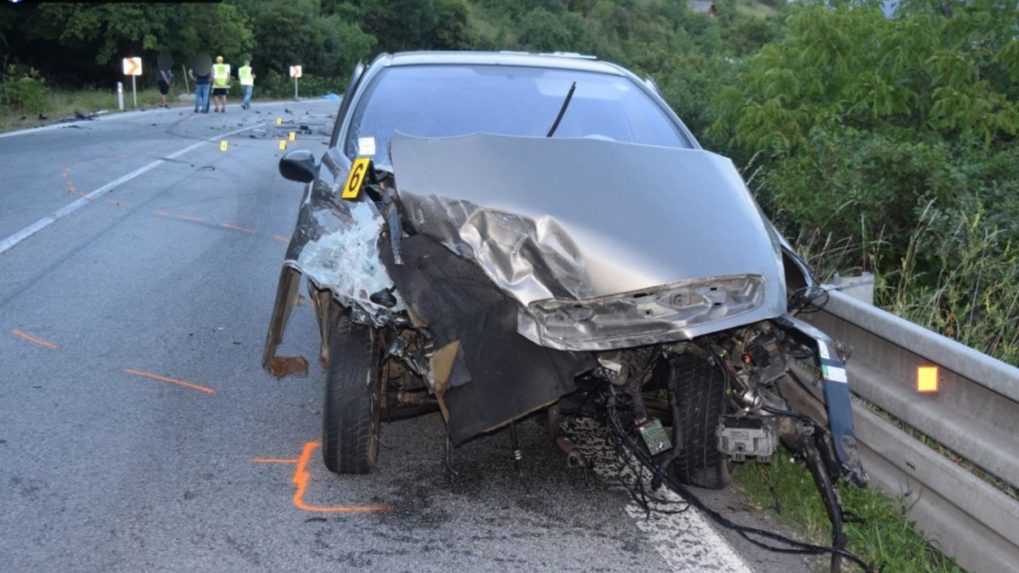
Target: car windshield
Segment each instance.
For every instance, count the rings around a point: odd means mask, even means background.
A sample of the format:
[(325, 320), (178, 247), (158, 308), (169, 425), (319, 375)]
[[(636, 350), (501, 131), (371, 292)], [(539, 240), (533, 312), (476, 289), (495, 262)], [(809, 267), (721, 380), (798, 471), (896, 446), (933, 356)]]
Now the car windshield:
[(379, 73), (357, 105), (345, 145), (346, 155), (373, 154), (376, 165), (389, 165), (389, 140), (394, 132), (425, 137), (441, 137), (480, 133), (544, 137), (552, 125), (572, 84), (576, 81), (576, 91), (553, 137), (560, 138), (592, 137), (636, 143), (689, 148), (691, 144), (661, 106), (627, 77), (574, 70), (492, 65), (421, 65), (389, 67)]

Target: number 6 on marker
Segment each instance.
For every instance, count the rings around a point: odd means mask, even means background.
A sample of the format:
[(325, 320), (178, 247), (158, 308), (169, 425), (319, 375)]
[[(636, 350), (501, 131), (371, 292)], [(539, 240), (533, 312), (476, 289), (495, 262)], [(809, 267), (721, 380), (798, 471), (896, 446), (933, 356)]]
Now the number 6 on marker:
[(360, 157), (355, 159), (349, 173), (340, 198), (347, 200), (354, 200), (358, 198), (364, 181), (366, 177), (371, 159), (367, 157)]

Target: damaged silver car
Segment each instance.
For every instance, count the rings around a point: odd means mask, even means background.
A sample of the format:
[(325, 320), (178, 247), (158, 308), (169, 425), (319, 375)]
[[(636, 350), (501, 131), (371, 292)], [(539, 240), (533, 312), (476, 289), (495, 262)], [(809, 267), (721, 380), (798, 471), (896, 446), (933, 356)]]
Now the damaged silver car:
[(730, 159), (703, 150), (652, 84), (618, 66), (579, 55), (453, 52), (385, 55), (355, 72), (340, 108), (330, 147), (319, 162), (308, 151), (290, 151), (279, 164), (285, 178), (308, 183), (283, 266), (262, 363), (276, 377), (307, 371), (304, 357), (276, 355), (304, 276), (318, 319), (321, 343), (319, 358), (326, 371), (322, 448), (326, 467), (337, 473), (367, 473), (376, 463), (382, 419), (439, 409), (452, 447), (534, 416), (544, 420), (555, 443), (571, 449), (558, 429), (565, 416), (598, 416), (657, 479), (689, 495), (688, 486), (724, 488), (730, 462), (770, 460), (781, 441), (802, 455), (822, 494), (835, 527), (834, 559), (845, 556), (836, 483), (844, 477), (861, 484), (866, 479), (857, 460), (846, 374), (841, 349), (829, 337), (795, 317), (825, 296), (809, 269), (760, 210)]

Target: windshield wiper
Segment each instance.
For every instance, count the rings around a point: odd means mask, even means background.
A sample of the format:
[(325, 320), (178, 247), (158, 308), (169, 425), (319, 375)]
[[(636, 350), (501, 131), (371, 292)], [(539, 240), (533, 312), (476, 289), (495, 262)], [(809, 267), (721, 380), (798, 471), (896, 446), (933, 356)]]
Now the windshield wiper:
[(575, 80), (572, 84), (558, 113), (553, 124), (545, 137), (552, 137), (557, 129), (572, 99), (576, 86)]

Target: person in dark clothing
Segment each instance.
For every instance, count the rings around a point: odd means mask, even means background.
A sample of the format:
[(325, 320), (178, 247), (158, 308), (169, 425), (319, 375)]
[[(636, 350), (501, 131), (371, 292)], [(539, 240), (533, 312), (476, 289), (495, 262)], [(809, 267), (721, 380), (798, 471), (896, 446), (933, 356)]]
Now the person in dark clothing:
[(160, 68), (159, 73), (158, 86), (161, 98), (161, 103), (162, 107), (167, 108), (168, 106), (166, 98), (172, 82), (173, 74), (170, 69), (164, 69)]
[(211, 77), (211, 70), (205, 74), (196, 73), (192, 69), (192, 76), (195, 81), (195, 113), (200, 112), (205, 113), (209, 113), (210, 101)]

